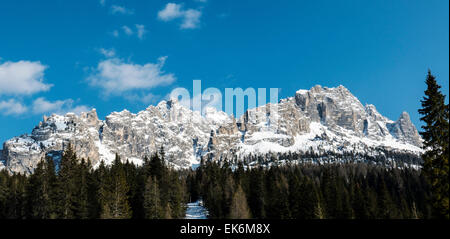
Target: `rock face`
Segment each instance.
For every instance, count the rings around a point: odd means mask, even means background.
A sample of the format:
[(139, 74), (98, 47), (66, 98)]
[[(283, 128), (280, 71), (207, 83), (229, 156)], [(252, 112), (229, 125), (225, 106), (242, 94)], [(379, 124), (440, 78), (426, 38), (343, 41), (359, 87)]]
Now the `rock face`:
[(381, 115), (372, 104), (364, 106), (343, 86), (332, 88), (316, 86), (308, 90), (298, 90), (294, 97), (280, 100), (278, 104), (269, 104), (248, 110), (244, 115), (237, 119), (213, 108), (206, 108), (202, 115), (183, 106), (175, 100), (165, 101), (134, 114), (126, 110), (112, 113), (103, 120), (99, 120), (95, 110), (77, 115), (69, 113), (64, 116), (56, 115), (45, 117), (32, 131), (31, 135), (24, 135), (12, 138), (3, 144), (3, 149), (0, 153), (0, 168), (5, 167), (11, 172), (32, 173), (40, 159), (50, 156), (57, 160), (65, 148), (71, 143), (80, 158), (89, 159), (95, 167), (102, 159), (108, 164), (112, 162), (116, 154), (136, 164), (141, 163), (143, 157), (164, 148), (168, 162), (177, 168), (185, 168), (198, 164), (201, 157), (215, 160), (239, 158), (249, 154), (255, 155), (275, 152), (309, 152), (322, 153), (331, 152), (339, 154), (350, 152), (365, 154), (373, 154), (373, 149), (380, 148), (389, 151), (419, 154), (421, 150), (422, 140), (418, 134), (407, 113), (403, 112), (398, 120), (394, 122)]
[(410, 143), (417, 146), (421, 146), (422, 145), (421, 138), (418, 133), (415, 127), (410, 120), (409, 114), (407, 112), (403, 112), (400, 117), (396, 122), (388, 124), (388, 127), (391, 134), (395, 137), (403, 141), (404, 142)]

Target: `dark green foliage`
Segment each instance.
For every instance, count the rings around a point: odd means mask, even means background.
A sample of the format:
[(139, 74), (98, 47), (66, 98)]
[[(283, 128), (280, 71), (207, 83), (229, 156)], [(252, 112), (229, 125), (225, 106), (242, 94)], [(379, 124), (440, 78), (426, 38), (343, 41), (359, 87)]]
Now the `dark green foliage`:
[(449, 219), (449, 150), (449, 106), (445, 104), (445, 97), (440, 90), (441, 86), (438, 85), (434, 77), (429, 70), (426, 81), (427, 87), (423, 100), (421, 102), (423, 107), (418, 111), (422, 116), (421, 120), (426, 124), (422, 127), (423, 131), (420, 132), (424, 140), (424, 150), (426, 150), (422, 157), (424, 161), (423, 173), (431, 186), (432, 195), (431, 200), (433, 208), (433, 217), (438, 218), (444, 218)]
[(78, 201), (78, 187), (76, 174), (77, 172), (77, 158), (75, 153), (70, 145), (69, 145), (64, 153), (62, 157), (58, 174), (56, 193), (56, 199), (58, 214), (59, 218), (67, 219), (71, 219), (76, 218), (77, 210), (79, 206)]
[(293, 176), (291, 179), (290, 186), (291, 190), (289, 195), (289, 199), (290, 207), (292, 218), (303, 219), (317, 219), (316, 213), (318, 209), (319, 200), (317, 191), (314, 185), (310, 179), (306, 177), (302, 178), (302, 180), (297, 177)]
[(427, 199), (429, 195), (429, 188), (418, 170), (407, 168), (400, 169), (394, 168), (388, 169), (383, 166), (370, 165), (363, 163), (329, 164), (324, 165), (310, 164), (275, 166), (268, 168), (254, 168), (243, 170), (231, 170), (227, 163), (208, 162), (202, 162), (201, 167), (189, 177), (189, 185), (196, 190), (190, 189), (203, 199), (211, 218), (225, 218), (229, 215), (237, 215), (236, 205), (229, 205), (228, 193), (226, 193), (229, 184), (233, 184), (229, 178), (233, 178), (240, 183), (234, 182), (236, 189), (241, 185), (250, 185), (244, 192), (239, 198), (246, 198), (250, 214), (254, 218), (274, 218), (287, 219), (291, 218), (304, 219), (320, 219), (325, 218), (338, 219), (415, 218), (429, 218)]
[(124, 219), (131, 218), (131, 209), (128, 201), (128, 197), (129, 187), (126, 178), (124, 166), (120, 161), (120, 157), (116, 154), (116, 158), (110, 170), (110, 175), (105, 175), (100, 184), (101, 198), (101, 213), (100, 217), (106, 219)]
[[(123, 163), (118, 155), (111, 166), (107, 166), (101, 161), (97, 169), (93, 170), (89, 160), (79, 159), (69, 144), (61, 157), (59, 170), (55, 170), (54, 162), (49, 158), (41, 161), (38, 165), (33, 174), (27, 177), (19, 174), (10, 174), (5, 170), (0, 171), (0, 218), (19, 219), (31, 218), (36, 219), (50, 219), (54, 218), (67, 219), (83, 219), (106, 218), (118, 219), (129, 218), (183, 218), (185, 214), (185, 205), (188, 200), (186, 180), (188, 176), (186, 171), (176, 171), (165, 165), (163, 152), (152, 155), (151, 160), (145, 159), (143, 165), (139, 167), (128, 162)], [(148, 206), (152, 201), (159, 205), (154, 216), (149, 214)], [(148, 182), (152, 178), (154, 183)]]
[[(8, 191), (9, 193), (6, 200), (5, 207), (0, 211), (3, 211), (5, 218), (12, 219), (20, 219), (31, 218), (30, 214), (31, 210), (29, 207), (30, 203), (28, 203), (29, 196), (27, 197), (28, 180), (25, 176), (18, 174), (14, 174), (6, 180), (8, 180), (7, 184), (9, 189)], [(3, 173), (6, 174), (6, 172)]]
[(251, 205), (250, 209), (252, 214), (254, 218), (266, 218), (265, 207), (266, 202), (265, 195), (265, 183), (263, 170), (260, 168), (251, 170), (248, 174), (249, 178), (249, 183), (251, 186), (249, 189), (249, 193), (248, 198), (250, 206)]
[(163, 209), (162, 204), (160, 200), (160, 191), (158, 181), (155, 176), (149, 176), (146, 183), (145, 187), (144, 198), (144, 206), (145, 218), (148, 219), (159, 219), (163, 218)]
[(54, 164), (51, 159), (46, 159), (48, 160), (43, 160), (38, 164), (34, 174), (30, 176), (28, 187), (28, 200), (30, 211), (30, 218), (45, 219), (57, 218), (57, 206), (55, 202), (56, 196), (56, 177)]
[(10, 193), (9, 191), (8, 182), (9, 175), (5, 172), (7, 171), (1, 171), (0, 174), (0, 210), (1, 208), (0, 214), (0, 218), (5, 218), (6, 216), (6, 212), (7, 200)]
[[(28, 177), (15, 174), (10, 175), (5, 171), (0, 171), (0, 218), (134, 218), (141, 219), (184, 218), (186, 202), (202, 199), (209, 212), (209, 218), (286, 218), (313, 219), (332, 218), (336, 219), (359, 218), (363, 219), (386, 218), (431, 218), (431, 208), (428, 202), (430, 187), (419, 170), (407, 168), (391, 168), (363, 163), (321, 164), (304, 163), (296, 165), (290, 165), (266, 167), (250, 167), (243, 163), (233, 169), (229, 162), (214, 162), (202, 160), (201, 166), (196, 170), (174, 170), (167, 166), (161, 152), (146, 159), (141, 167), (127, 162), (123, 163), (118, 156), (111, 166), (106, 166), (102, 161), (94, 171), (88, 161), (78, 158), (69, 146), (64, 153), (57, 173), (53, 161), (49, 159), (40, 162), (34, 173)], [(265, 158), (258, 158), (262, 163)], [(286, 157), (296, 157), (292, 154)]]

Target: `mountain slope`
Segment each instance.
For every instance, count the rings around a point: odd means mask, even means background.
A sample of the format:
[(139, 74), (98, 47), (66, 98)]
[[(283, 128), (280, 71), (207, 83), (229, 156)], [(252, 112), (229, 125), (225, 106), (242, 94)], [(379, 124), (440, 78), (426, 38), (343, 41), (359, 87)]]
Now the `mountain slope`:
[(379, 155), (388, 152), (417, 155), (421, 153), (421, 139), (407, 113), (403, 112), (397, 121), (392, 121), (381, 115), (373, 105), (364, 105), (343, 86), (332, 88), (316, 86), (308, 90), (298, 90), (294, 97), (280, 100), (276, 105), (269, 104), (249, 110), (240, 118), (236, 119), (212, 108), (205, 109), (203, 117), (199, 112), (193, 112), (175, 100), (163, 101), (140, 112), (134, 114), (126, 110), (112, 113), (103, 120), (99, 120), (95, 110), (77, 115), (70, 113), (63, 116), (57, 115), (46, 117), (33, 129), (31, 134), (15, 137), (5, 142), (0, 153), (2, 165), (12, 172), (32, 173), (40, 159), (48, 155), (58, 160), (62, 151), (70, 142), (79, 157), (89, 158), (94, 166), (98, 165), (102, 159), (107, 163), (111, 163), (116, 154), (137, 164), (141, 163), (143, 157), (164, 148), (168, 162), (177, 168), (185, 168), (197, 165), (201, 157), (217, 160), (241, 158), (251, 155), (295, 152), (301, 154), (313, 152), (320, 155), (357, 153), (361, 155)]

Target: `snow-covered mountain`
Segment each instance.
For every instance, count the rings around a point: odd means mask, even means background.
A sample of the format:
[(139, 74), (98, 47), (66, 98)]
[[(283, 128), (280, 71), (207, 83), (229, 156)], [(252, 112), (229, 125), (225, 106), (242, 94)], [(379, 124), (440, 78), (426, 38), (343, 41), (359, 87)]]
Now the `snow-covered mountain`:
[(164, 148), (167, 160), (175, 167), (184, 168), (199, 164), (201, 156), (213, 160), (242, 158), (248, 155), (295, 152), (300, 154), (310, 152), (320, 155), (329, 153), (345, 155), (351, 152), (363, 155), (385, 154), (387, 152), (397, 152), (417, 155), (421, 154), (421, 139), (407, 113), (403, 112), (397, 121), (390, 120), (380, 114), (373, 105), (364, 105), (343, 86), (332, 88), (316, 86), (308, 90), (298, 90), (294, 97), (279, 100), (277, 111), (270, 113), (271, 104), (248, 110), (243, 116), (237, 119), (213, 108), (205, 108), (203, 117), (199, 112), (193, 112), (175, 100), (163, 101), (140, 112), (134, 114), (126, 110), (112, 113), (103, 120), (98, 119), (95, 109), (78, 115), (71, 113), (46, 117), (28, 134), (15, 137), (5, 142), (1, 152), (0, 168), (5, 167), (11, 172), (31, 173), (41, 158), (51, 156), (57, 161), (62, 151), (70, 142), (79, 157), (88, 158), (95, 167), (102, 160), (110, 164), (117, 153), (123, 160), (127, 159), (137, 164), (141, 163), (143, 157)]

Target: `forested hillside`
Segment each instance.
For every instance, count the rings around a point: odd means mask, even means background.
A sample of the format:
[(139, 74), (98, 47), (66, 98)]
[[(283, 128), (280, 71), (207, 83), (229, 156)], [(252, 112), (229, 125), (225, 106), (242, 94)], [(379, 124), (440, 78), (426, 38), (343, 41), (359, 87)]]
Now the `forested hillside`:
[(163, 150), (149, 158), (145, 158), (142, 167), (128, 162), (123, 163), (118, 156), (111, 166), (101, 165), (95, 169), (83, 159), (78, 159), (70, 147), (65, 152), (57, 168), (50, 158), (40, 162), (34, 174), (27, 176), (16, 174), (11, 175), (4, 171), (0, 172), (0, 218), (34, 218), (38, 219), (57, 218), (69, 219), (76, 218), (86, 219), (91, 218), (138, 218), (142, 219), (185, 218), (186, 203), (202, 198), (211, 218), (236, 218), (327, 219), (356, 218), (360, 219), (381, 218), (430, 218), (430, 205), (426, 202), (429, 195), (429, 187), (422, 176), (420, 170), (405, 168), (392, 168), (364, 163), (340, 163), (332, 164), (302, 163), (294, 165), (286, 164), (282, 166), (262, 167), (250, 167), (241, 163), (233, 167), (227, 162), (220, 163), (209, 161), (203, 162), (197, 170), (174, 170), (166, 165)]

